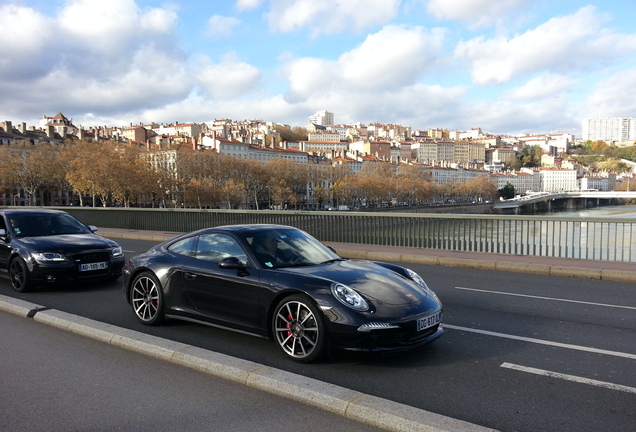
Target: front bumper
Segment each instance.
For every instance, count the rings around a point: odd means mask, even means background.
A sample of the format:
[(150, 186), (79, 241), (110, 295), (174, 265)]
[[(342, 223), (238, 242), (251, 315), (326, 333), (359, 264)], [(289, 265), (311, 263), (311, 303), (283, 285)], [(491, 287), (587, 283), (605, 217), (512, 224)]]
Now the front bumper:
[(54, 284), (85, 281), (113, 279), (121, 276), (124, 263), (123, 257), (121, 260), (111, 260), (105, 269), (86, 271), (79, 271), (79, 266), (75, 264), (53, 265), (43, 265), (36, 263), (30, 268), (30, 277), (32, 281), (38, 284)]
[[(417, 317), (430, 314), (431, 310), (428, 312), (400, 322), (392, 321), (393, 328), (377, 329), (366, 331), (359, 331), (359, 323), (342, 323), (337, 320), (328, 320), (327, 324), (329, 335), (330, 344), (332, 348), (354, 351), (385, 352), (397, 352), (410, 350), (432, 342), (444, 334), (442, 322), (431, 327), (417, 331)], [(332, 319), (336, 314), (331, 314)]]

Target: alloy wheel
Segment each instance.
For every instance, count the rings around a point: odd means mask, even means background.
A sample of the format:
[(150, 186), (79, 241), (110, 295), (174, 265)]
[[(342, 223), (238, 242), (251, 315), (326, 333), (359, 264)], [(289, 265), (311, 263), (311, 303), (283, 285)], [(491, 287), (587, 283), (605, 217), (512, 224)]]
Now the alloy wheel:
[(31, 289), (31, 285), (27, 268), (25, 262), (20, 258), (14, 258), (10, 264), (9, 273), (11, 284), (15, 291), (20, 292), (26, 292)]
[(159, 323), (163, 318), (163, 314), (162, 295), (159, 283), (153, 275), (147, 273), (143, 273), (135, 278), (131, 290), (131, 304), (137, 318), (142, 322), (150, 325)]
[(309, 362), (317, 359), (323, 354), (326, 346), (325, 340), (324, 327), (322, 320), (315, 308), (306, 300), (295, 297), (290, 297), (279, 304), (273, 319), (273, 327), (276, 341), (282, 350), (293, 359), (300, 362)]

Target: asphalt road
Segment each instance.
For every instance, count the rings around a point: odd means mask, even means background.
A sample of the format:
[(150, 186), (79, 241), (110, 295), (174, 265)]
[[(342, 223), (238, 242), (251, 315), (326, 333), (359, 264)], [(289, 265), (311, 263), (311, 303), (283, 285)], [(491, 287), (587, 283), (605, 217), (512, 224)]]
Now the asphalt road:
[[(636, 428), (636, 287), (627, 283), (433, 266), (409, 265), (423, 276), (444, 302), (447, 333), (435, 343), (404, 355), (386, 358), (339, 353), (328, 361), (310, 365), (297, 364), (284, 358), (273, 342), (233, 332), (182, 322), (172, 322), (156, 328), (142, 326), (135, 320), (124, 299), (119, 282), (82, 287), (43, 290), (27, 294), (14, 294), (7, 281), (0, 281), (0, 293), (104, 322), (238, 357), (473, 423), (505, 431), (597, 431), (630, 431)], [(118, 240), (129, 254), (143, 251), (153, 244), (145, 241)]]
[(162, 432), (197, 432), (211, 430), (228, 432), (297, 430), (299, 425), (310, 425), (310, 429), (338, 432), (380, 432), (377, 428), (335, 415), (328, 415), (322, 410), (173, 364), (4, 312), (0, 312), (0, 338), (4, 347), (0, 356), (2, 391), (0, 395), (0, 430), (9, 432), (58, 431), (106, 432), (111, 431)]

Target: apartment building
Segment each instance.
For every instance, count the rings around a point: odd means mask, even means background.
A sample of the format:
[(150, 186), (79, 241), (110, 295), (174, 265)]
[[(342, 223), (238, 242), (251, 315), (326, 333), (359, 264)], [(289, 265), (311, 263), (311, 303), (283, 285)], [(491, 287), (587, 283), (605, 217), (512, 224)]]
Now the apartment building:
[(77, 135), (79, 128), (72, 124), (72, 119), (67, 119), (61, 112), (52, 117), (43, 116), (39, 121), (39, 128), (44, 130), (48, 127), (53, 127), (56, 133), (63, 137), (70, 135)]
[(317, 112), (308, 118), (308, 124), (310, 125), (312, 124), (324, 126), (334, 126), (334, 114), (325, 110)]
[(515, 150), (511, 148), (494, 148), (492, 149), (485, 150), (485, 158), (487, 163), (499, 162), (510, 165), (517, 161), (517, 154)]
[(430, 172), (432, 177), (437, 183), (442, 184), (457, 182), (463, 182), (481, 175), (488, 175), (489, 171), (475, 169), (455, 168), (436, 166), (432, 166), (426, 169), (426, 170)]
[(612, 142), (615, 141), (636, 141), (636, 118), (624, 117), (614, 117), (610, 118), (587, 118), (582, 121), (582, 138), (585, 142), (586, 140), (595, 141), (599, 140)]
[(308, 163), (308, 153), (297, 149), (279, 147), (271, 148), (254, 145), (235, 140), (231, 140), (223, 138), (219, 138), (213, 135), (202, 135), (200, 142), (200, 148), (207, 150), (215, 150), (220, 154), (246, 159), (254, 159), (263, 162), (268, 162), (275, 159), (285, 159), (290, 161), (304, 164)]
[(421, 163), (434, 165), (438, 164), (455, 162), (455, 142), (449, 141), (420, 141), (412, 144), (411, 148), (412, 152), (412, 159)]
[(349, 144), (349, 151), (354, 153), (365, 154), (373, 156), (385, 161), (391, 161), (391, 143), (388, 141), (368, 141), (360, 141), (354, 142)]
[(163, 124), (159, 125), (152, 125), (151, 129), (154, 133), (158, 135), (173, 136), (173, 137), (177, 136), (194, 137), (198, 137), (202, 132), (202, 127), (200, 124), (192, 123), (176, 123), (166, 125)]
[(486, 155), (486, 150), (483, 144), (477, 142), (467, 141), (454, 142), (454, 162), (461, 163), (483, 163), (487, 160)]
[(509, 173), (504, 173), (490, 174), (489, 178), (496, 186), (498, 190), (503, 188), (508, 184), (512, 185), (517, 193), (523, 193), (534, 190), (534, 176), (532, 173), (524, 172), (511, 172)]
[(575, 170), (570, 170), (553, 167), (542, 167), (537, 172), (539, 175), (539, 187), (538, 191), (545, 192), (551, 192), (574, 191), (579, 190), (577, 179), (577, 174)]
[(613, 191), (616, 187), (616, 174), (609, 173), (605, 176), (586, 176), (579, 179), (579, 190)]

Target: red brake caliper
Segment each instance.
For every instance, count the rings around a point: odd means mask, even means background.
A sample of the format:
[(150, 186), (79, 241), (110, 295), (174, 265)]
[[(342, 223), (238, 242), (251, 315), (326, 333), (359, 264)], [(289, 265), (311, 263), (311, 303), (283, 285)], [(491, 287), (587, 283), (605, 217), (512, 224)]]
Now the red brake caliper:
[[(288, 317), (288, 323), (287, 321), (286, 328), (288, 329), (292, 328), (291, 327), (292, 316), (288, 314), (287, 319)], [(288, 331), (288, 337), (292, 337), (293, 340), (292, 333), (289, 329)]]

